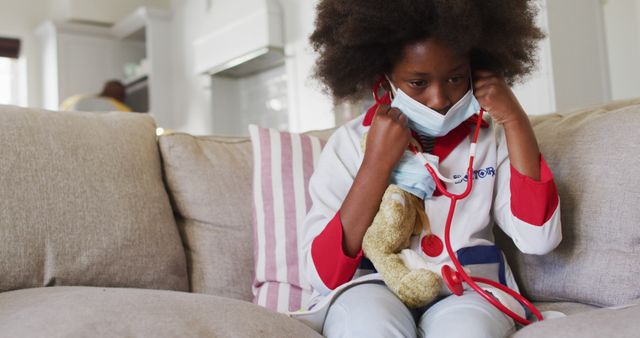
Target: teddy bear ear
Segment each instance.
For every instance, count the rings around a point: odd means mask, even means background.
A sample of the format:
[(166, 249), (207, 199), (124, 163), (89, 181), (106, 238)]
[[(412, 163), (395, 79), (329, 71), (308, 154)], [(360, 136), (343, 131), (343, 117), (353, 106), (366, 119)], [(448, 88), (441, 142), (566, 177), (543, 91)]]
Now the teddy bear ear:
[(431, 234), (430, 223), (425, 211), (424, 210), (423, 201), (418, 198), (414, 198), (414, 206), (418, 215), (415, 222), (419, 222), (414, 229), (414, 235), (421, 235), (423, 228), (427, 236)]

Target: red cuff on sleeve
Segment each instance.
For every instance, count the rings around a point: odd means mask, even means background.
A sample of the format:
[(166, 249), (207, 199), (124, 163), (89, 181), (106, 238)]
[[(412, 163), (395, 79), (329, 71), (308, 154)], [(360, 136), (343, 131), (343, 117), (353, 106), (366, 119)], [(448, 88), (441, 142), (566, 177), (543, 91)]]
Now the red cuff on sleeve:
[(317, 272), (327, 288), (333, 289), (351, 280), (363, 256), (362, 250), (360, 250), (355, 258), (351, 258), (344, 253), (342, 246), (343, 232), (341, 220), (338, 212), (325, 228), (313, 241), (311, 249), (311, 255)]
[(559, 201), (556, 185), (553, 179), (553, 174), (547, 165), (542, 155), (540, 155), (540, 181), (536, 181), (520, 173), (511, 165), (510, 185), (511, 197), (511, 210), (513, 215), (524, 222), (537, 226), (541, 226), (547, 222), (553, 215), (558, 205)]

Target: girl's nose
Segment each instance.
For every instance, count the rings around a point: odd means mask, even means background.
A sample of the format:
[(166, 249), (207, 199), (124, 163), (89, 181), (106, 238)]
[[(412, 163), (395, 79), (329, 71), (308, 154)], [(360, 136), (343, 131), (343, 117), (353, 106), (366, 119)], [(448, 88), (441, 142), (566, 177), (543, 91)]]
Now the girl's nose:
[(445, 115), (451, 106), (451, 102), (446, 92), (441, 85), (433, 85), (432, 90), (429, 96), (430, 98), (427, 105), (432, 109), (438, 111), (440, 114)]

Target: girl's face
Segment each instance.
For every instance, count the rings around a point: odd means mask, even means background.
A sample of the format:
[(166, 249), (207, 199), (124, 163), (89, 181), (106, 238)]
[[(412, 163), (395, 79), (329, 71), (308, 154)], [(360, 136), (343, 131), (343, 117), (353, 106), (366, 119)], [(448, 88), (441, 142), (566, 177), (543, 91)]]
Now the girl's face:
[(417, 101), (444, 115), (452, 106), (464, 96), (469, 89), (470, 83), (470, 67), (467, 55), (460, 55), (448, 46), (432, 38), (418, 42), (409, 44), (404, 47), (402, 58), (394, 67), (390, 75), (391, 80), (395, 86)]

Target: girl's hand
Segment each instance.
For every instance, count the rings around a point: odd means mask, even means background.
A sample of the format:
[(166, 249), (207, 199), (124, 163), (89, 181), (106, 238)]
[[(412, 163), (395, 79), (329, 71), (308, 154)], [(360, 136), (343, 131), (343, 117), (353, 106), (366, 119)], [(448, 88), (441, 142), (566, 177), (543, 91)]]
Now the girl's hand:
[(474, 93), (480, 104), (495, 121), (504, 126), (510, 162), (517, 171), (537, 181), (540, 179), (540, 153), (535, 135), (527, 116), (511, 90), (502, 77), (489, 71), (477, 70), (474, 74)]
[(407, 147), (411, 137), (411, 133), (408, 127), (408, 119), (399, 109), (384, 105), (380, 105), (377, 109), (367, 136), (364, 159), (365, 157), (365, 162), (372, 161), (373, 165), (379, 166), (384, 170), (390, 173), (400, 159)]
[(374, 118), (367, 134), (362, 165), (360, 166), (347, 195), (340, 208), (340, 219), (342, 223), (343, 234), (342, 245), (344, 253), (351, 258), (355, 257), (361, 249), (363, 238), (378, 211), (383, 195), (389, 184), (388, 180), (393, 169), (401, 157), (409, 142), (411, 133), (408, 127), (408, 119), (397, 109), (381, 105), (377, 109)]
[(499, 124), (503, 124), (520, 120), (527, 115), (526, 114), (513, 93), (502, 76), (492, 72), (484, 70), (477, 70), (473, 72), (473, 80), (474, 94), (481, 105), (492, 118), (495, 121)]

